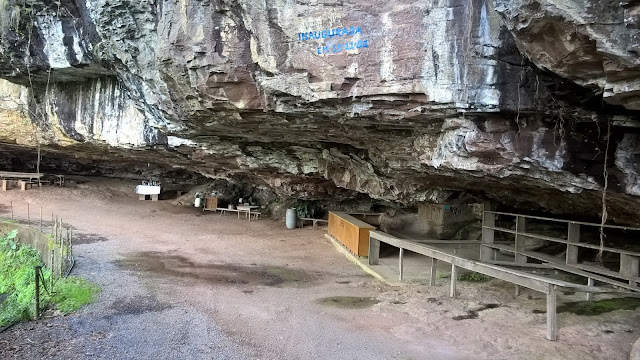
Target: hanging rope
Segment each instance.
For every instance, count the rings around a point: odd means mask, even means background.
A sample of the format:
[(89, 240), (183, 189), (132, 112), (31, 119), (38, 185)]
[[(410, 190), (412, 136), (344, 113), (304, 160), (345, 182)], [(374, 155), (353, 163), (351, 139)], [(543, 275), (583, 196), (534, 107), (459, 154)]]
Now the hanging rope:
[(596, 258), (597, 262), (601, 264), (602, 260), (604, 245), (604, 241), (606, 237), (604, 230), (604, 226), (607, 220), (608, 216), (606, 199), (606, 195), (608, 186), (608, 171), (607, 169), (610, 140), (610, 133), (611, 129), (610, 118), (607, 121), (607, 132), (606, 145), (604, 157), (603, 175), (604, 179), (604, 183), (602, 193), (602, 209), (600, 231), (600, 248)]

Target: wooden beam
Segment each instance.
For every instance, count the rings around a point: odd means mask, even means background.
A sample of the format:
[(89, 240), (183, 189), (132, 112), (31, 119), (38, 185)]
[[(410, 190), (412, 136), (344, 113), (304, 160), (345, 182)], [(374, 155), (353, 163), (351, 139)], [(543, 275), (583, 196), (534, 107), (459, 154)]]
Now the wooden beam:
[(557, 338), (557, 326), (556, 313), (557, 309), (556, 302), (556, 291), (555, 286), (551, 285), (547, 294), (547, 331), (546, 338), (551, 341), (555, 341)]
[(527, 263), (527, 257), (520, 253), (525, 250), (525, 243), (526, 237), (521, 234), (526, 232), (526, 218), (521, 216), (517, 216), (516, 219), (515, 247), (516, 251), (514, 254), (516, 264), (517, 263)]
[(453, 255), (443, 250), (423, 244), (417, 243), (411, 241), (399, 239), (379, 231), (370, 231), (370, 237), (397, 247), (401, 247), (407, 250), (453, 264), (468, 270), (483, 273), (483, 274), (520, 285), (530, 289), (546, 293), (548, 289), (548, 283), (551, 282), (559, 286), (571, 286), (573, 284), (559, 280), (551, 279), (511, 269), (509, 269)]
[(510, 261), (489, 261), (489, 263), (496, 265), (512, 267), (534, 268), (541, 269), (550, 269), (553, 267), (552, 266), (542, 263), (541, 264), (537, 263), (517, 263)]
[[(568, 240), (552, 237), (530, 233), (523, 233), (522, 235), (526, 237), (534, 238), (552, 242), (560, 243), (565, 244), (569, 244)], [(626, 250), (608, 247), (601, 247), (604, 251), (640, 257), (640, 252)], [(516, 234), (516, 230), (492, 226), (494, 227), (489, 226), (485, 227), (483, 224), (483, 232), (485, 228), (490, 230), (502, 232), (507, 233)], [(591, 249), (600, 250), (601, 249), (600, 245), (585, 243), (587, 242), (580, 242), (573, 245), (582, 248), (587, 248)]]
[(430, 275), (429, 280), (429, 285), (431, 286), (435, 286), (437, 273), (436, 268), (437, 263), (437, 259), (431, 257)]
[[(485, 212), (489, 212), (496, 215), (501, 215), (517, 217), (515, 216), (522, 216), (531, 219), (543, 220), (547, 221), (565, 223), (572, 223), (590, 226), (599, 227), (602, 225), (599, 223), (593, 223), (577, 221), (568, 220), (553, 218), (544, 217), (528, 215), (511, 213), (501, 212), (491, 210), (487, 210), (485, 207)], [(604, 227), (609, 228), (619, 229), (626, 230), (631, 230), (640, 231), (640, 228), (628, 227), (629, 226), (607, 225), (605, 223)]]
[(403, 264), (404, 250), (405, 249), (401, 248), (399, 250), (399, 280), (402, 281), (403, 281)]
[(370, 265), (377, 265), (379, 264), (380, 242), (380, 241), (370, 236), (369, 242), (368, 263)]
[[(640, 265), (640, 257), (631, 256), (624, 254), (620, 254), (620, 273), (623, 277), (634, 278), (638, 277), (639, 273)], [(632, 286), (637, 286), (637, 282), (635, 279), (631, 279), (628, 283)]]
[[(578, 266), (582, 267), (583, 265), (579, 264), (575, 266), (567, 265), (556, 258), (552, 256), (532, 251), (525, 251), (524, 254), (528, 257), (540, 260), (545, 262), (550, 266), (558, 270), (564, 271), (589, 278), (590, 277), (598, 281), (610, 284), (615, 286), (634, 291), (640, 291), (640, 289), (631, 285), (589, 272), (578, 269)], [(620, 293), (621, 291), (608, 290), (594, 287), (590, 288), (588, 286), (569, 283), (571, 287), (577, 291), (605, 293)], [(499, 250), (511, 252), (516, 251), (512, 246), (500, 245), (495, 244), (493, 245), (486, 245)], [(559, 286), (564, 286), (559, 284), (555, 284)]]
[(450, 281), (451, 279), (450, 286), (450, 297), (455, 298), (456, 296), (456, 289), (457, 273), (457, 269), (456, 265), (452, 263), (451, 268), (451, 276)]
[(567, 240), (568, 242), (566, 254), (566, 264), (570, 265), (574, 265), (578, 263), (578, 257), (579, 247), (574, 245), (569, 245), (575, 243), (580, 243), (580, 225), (575, 223), (568, 223), (568, 231)]
[[(484, 244), (494, 244), (494, 229), (496, 215), (488, 210), (492, 210), (492, 206), (490, 202), (485, 202), (484, 207), (482, 226), (482, 238), (481, 242)], [(489, 248), (481, 247), (480, 250), (480, 260), (484, 261), (488, 261), (492, 260), (492, 252)]]

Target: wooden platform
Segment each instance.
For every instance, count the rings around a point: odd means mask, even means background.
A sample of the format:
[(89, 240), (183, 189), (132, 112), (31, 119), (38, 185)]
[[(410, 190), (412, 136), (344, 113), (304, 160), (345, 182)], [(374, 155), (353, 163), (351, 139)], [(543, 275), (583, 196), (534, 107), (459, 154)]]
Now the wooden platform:
[(435, 285), (435, 266), (437, 261), (442, 261), (451, 264), (450, 291), (450, 297), (457, 296), (456, 285), (458, 267), (477, 272), (546, 294), (547, 298), (547, 328), (546, 339), (555, 341), (557, 337), (556, 318), (556, 295), (558, 291), (572, 291), (590, 293), (628, 293), (610, 288), (597, 287), (592, 284), (587, 285), (577, 284), (533, 274), (482, 261), (465, 258), (433, 246), (427, 243), (422, 243), (410, 240), (400, 239), (380, 231), (370, 231), (369, 251), (368, 261), (370, 266), (379, 264), (380, 243), (383, 242), (399, 248), (399, 280), (403, 279), (404, 266), (403, 261), (405, 249), (431, 258), (430, 285)]

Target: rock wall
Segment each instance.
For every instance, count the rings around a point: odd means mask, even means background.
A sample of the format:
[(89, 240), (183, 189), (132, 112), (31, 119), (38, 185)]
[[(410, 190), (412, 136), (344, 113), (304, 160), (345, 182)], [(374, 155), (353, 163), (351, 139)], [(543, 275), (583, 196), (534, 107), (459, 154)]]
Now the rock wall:
[(20, 90), (25, 108), (0, 128), (0, 151), (11, 156), (27, 156), (39, 141), (54, 164), (72, 156), (89, 167), (128, 168), (132, 163), (167, 169), (185, 169), (213, 178), (235, 178), (273, 188), (279, 196), (315, 199), (351, 199), (363, 193), (376, 200), (406, 206), (428, 201), (441, 201), (462, 191), (526, 210), (543, 210), (561, 214), (599, 215), (605, 157), (609, 169), (610, 217), (619, 222), (638, 223), (638, 153), (637, 85), (639, 81), (637, 8), (629, 1), (590, 0), (585, 2), (480, 0), (396, 1), (347, 0), (227, 0), (53, 1), (11, 0), (3, 3), (0, 77), (29, 88)]

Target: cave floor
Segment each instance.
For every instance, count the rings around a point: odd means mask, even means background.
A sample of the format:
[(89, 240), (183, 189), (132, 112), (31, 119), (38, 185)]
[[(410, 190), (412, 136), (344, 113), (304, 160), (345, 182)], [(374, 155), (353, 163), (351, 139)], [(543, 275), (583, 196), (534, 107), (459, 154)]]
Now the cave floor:
[[(342, 255), (324, 238), (324, 232), (310, 228), (286, 230), (283, 223), (264, 219), (253, 222), (173, 205), (170, 200), (155, 202), (137, 200), (132, 181), (96, 178), (69, 188), (45, 187), (22, 192), (15, 190), (0, 193), (0, 217), (10, 217), (9, 203), (13, 201), (15, 215), (26, 219), (28, 202), (34, 224), (41, 206), (44, 214), (56, 213), (75, 228), (75, 275), (88, 278), (103, 288), (95, 302), (68, 316), (49, 314), (44, 320), (21, 323), (0, 334), (0, 358), (107, 358), (342, 359), (627, 359), (632, 345), (640, 334), (640, 311), (618, 310), (595, 316), (580, 316), (570, 313), (558, 313), (558, 342), (545, 341), (544, 295), (524, 289), (516, 299), (512, 285), (495, 280), (479, 284), (458, 282), (459, 298), (448, 299), (448, 279), (442, 277), (434, 288), (412, 280), (398, 286), (387, 285), (367, 275)], [(578, 295), (566, 294), (558, 302), (576, 301)]]

